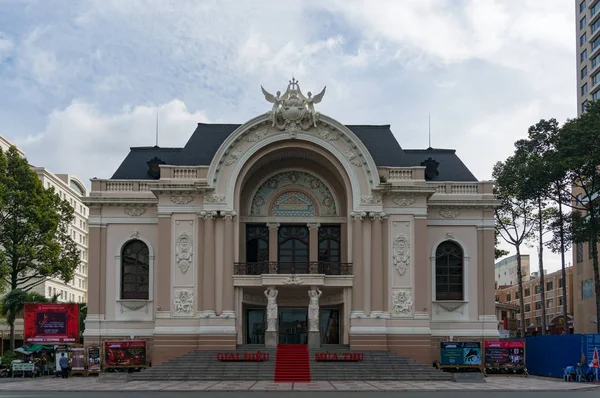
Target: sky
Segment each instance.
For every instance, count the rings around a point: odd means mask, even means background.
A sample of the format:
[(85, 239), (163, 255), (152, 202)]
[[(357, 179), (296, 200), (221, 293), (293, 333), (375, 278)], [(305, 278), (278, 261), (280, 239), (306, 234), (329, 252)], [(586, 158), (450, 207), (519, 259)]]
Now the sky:
[[(453, 149), (479, 180), (490, 180), (493, 165), (512, 154), (514, 141), (527, 135), (527, 128), (542, 119), (555, 118), (561, 123), (576, 116), (575, 7), (571, 0), (333, 0), (277, 1), (255, 0), (0, 0), (0, 133), (24, 150), (30, 163), (58, 173), (74, 174), (88, 183), (91, 177), (110, 178), (132, 146), (155, 145), (156, 112), (159, 116), (159, 146), (184, 146), (198, 122), (242, 123), (271, 109), (260, 91), (261, 84), (270, 92), (283, 91), (293, 75), (304, 91), (318, 92), (327, 85), (327, 92), (318, 110), (346, 124), (389, 124), (403, 149), (428, 147), (428, 119), (430, 114), (432, 147)], [(549, 255), (545, 263), (551, 272), (560, 266), (558, 258)], [(536, 250), (531, 247), (532, 270), (537, 267)]]

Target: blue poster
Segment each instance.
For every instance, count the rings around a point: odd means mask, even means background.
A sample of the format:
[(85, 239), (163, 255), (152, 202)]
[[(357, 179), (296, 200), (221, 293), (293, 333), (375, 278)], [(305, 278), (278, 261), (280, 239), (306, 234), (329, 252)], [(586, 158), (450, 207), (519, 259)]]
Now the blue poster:
[(478, 366), (482, 363), (481, 350), (481, 342), (441, 342), (440, 351), (440, 365), (445, 366), (445, 365), (468, 366)]
[(585, 348), (584, 352), (586, 357), (586, 364), (590, 364), (593, 358), (595, 347), (600, 351), (600, 334), (590, 334), (585, 336)]

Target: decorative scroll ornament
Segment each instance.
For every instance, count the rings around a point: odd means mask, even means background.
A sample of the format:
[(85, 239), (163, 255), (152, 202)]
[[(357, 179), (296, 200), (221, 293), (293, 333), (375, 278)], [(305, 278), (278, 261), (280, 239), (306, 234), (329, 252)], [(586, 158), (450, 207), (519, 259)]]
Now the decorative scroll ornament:
[(230, 153), (228, 158), (225, 162), (225, 165), (229, 166), (236, 163), (239, 158), (243, 155), (243, 151), (238, 149), (239, 150), (234, 150)]
[(304, 281), (294, 274), (285, 278), (282, 283), (286, 285), (299, 285), (304, 283)]
[(458, 311), (456, 310), (461, 310), (459, 311), (462, 315), (464, 312), (463, 308), (465, 303), (463, 302), (438, 302), (437, 304), (436, 313), (438, 314), (442, 313), (441, 309), (448, 313), (452, 313)]
[(146, 208), (142, 207), (128, 207), (124, 209), (124, 211), (125, 213), (130, 216), (140, 216), (146, 213)]
[(454, 218), (455, 218), (460, 215), (460, 212), (457, 210), (445, 209), (441, 209), (439, 212), (440, 216), (447, 219)]
[(396, 316), (411, 315), (413, 307), (413, 302), (410, 290), (398, 290), (392, 293), (392, 316)]
[(282, 96), (279, 90), (275, 96), (267, 92), (261, 85), (261, 89), (267, 101), (273, 104), (272, 109), (269, 113), (273, 127), (294, 133), (310, 129), (312, 126), (317, 127), (317, 122), (321, 114), (315, 111), (314, 105), (321, 102), (325, 93), (326, 87), (318, 94), (313, 97), (311, 92), (308, 92), (306, 97), (301, 91), (298, 81), (293, 78), (289, 83), (286, 91)]
[(176, 204), (180, 204), (182, 205), (187, 204), (193, 201), (193, 196), (171, 196), (170, 198), (171, 202), (175, 203)]
[(353, 165), (357, 167), (361, 167), (364, 163), (359, 153), (355, 151), (352, 147), (348, 146), (347, 145), (345, 152), (345, 154), (347, 158)]
[(225, 201), (225, 196), (223, 195), (211, 194), (213, 195), (208, 195), (204, 197), (204, 202), (207, 203), (221, 203)]
[(174, 306), (176, 314), (189, 314), (193, 313), (194, 299), (194, 295), (193, 291), (189, 290), (181, 290), (176, 294), (174, 302)]
[(410, 197), (395, 196), (392, 200), (396, 205), (401, 206), (409, 206), (415, 203), (416, 201), (414, 198)]
[(317, 132), (317, 135), (321, 138), (328, 141), (336, 141), (341, 137), (341, 133), (333, 127), (322, 123)]
[(185, 274), (188, 270), (192, 263), (192, 240), (191, 236), (184, 232), (179, 235), (176, 244), (176, 261), (182, 273)]
[(409, 265), (410, 257), (410, 245), (408, 239), (405, 235), (401, 234), (394, 239), (393, 246), (393, 262), (396, 269), (401, 276), (404, 275)]
[(381, 204), (382, 202), (382, 198), (380, 194), (372, 194), (370, 195), (365, 195), (361, 197), (361, 203), (368, 204)]
[(136, 239), (140, 237), (140, 232), (137, 230), (136, 230), (131, 233), (130, 237)]

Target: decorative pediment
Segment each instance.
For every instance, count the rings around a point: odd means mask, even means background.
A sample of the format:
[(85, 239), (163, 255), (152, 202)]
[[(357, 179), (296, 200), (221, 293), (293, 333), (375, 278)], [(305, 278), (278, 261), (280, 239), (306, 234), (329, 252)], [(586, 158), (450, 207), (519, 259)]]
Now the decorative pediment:
[(315, 216), (315, 208), (310, 198), (306, 195), (300, 192), (286, 192), (275, 200), (272, 211), (272, 215), (279, 217), (311, 217)]

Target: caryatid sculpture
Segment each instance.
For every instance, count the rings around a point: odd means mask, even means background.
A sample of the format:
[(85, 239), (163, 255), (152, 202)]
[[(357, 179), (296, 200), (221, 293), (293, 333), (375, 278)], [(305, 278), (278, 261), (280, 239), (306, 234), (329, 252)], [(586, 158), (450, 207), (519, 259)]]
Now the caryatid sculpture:
[(277, 296), (278, 292), (274, 287), (270, 286), (264, 293), (267, 299), (267, 330), (265, 331), (271, 332), (275, 332), (277, 323), (278, 313), (278, 307), (276, 301)]
[(319, 332), (319, 300), (322, 293), (318, 288), (311, 288), (308, 292), (310, 300), (309, 305), (309, 332)]

